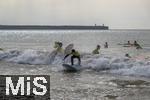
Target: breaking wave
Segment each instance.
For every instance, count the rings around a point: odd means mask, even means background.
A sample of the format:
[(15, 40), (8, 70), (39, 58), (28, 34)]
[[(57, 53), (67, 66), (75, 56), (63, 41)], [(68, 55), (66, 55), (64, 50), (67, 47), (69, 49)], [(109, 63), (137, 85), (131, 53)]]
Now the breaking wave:
[[(99, 71), (106, 71), (110, 73), (116, 74), (127, 75), (139, 76), (150, 77), (150, 59), (139, 59), (123, 57), (106, 55), (100, 54), (100, 55), (82, 54), (82, 68), (85, 69), (89, 69)], [(22, 64), (40, 65), (60, 65), (64, 62), (62, 60), (64, 56), (63, 54), (57, 54), (56, 57), (54, 53), (52, 53), (43, 51), (31, 50), (26, 50), (22, 51), (16, 50), (10, 50), (8, 51), (0, 51), (0, 60), (3, 61), (15, 63)], [(69, 57), (67, 60), (68, 64), (70, 61)]]

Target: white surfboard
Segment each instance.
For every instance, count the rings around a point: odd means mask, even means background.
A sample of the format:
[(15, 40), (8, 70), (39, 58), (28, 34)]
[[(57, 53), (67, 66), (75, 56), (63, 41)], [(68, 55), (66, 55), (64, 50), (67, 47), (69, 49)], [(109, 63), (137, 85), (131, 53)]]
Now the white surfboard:
[(70, 54), (74, 46), (73, 44), (70, 44), (65, 48), (64, 53), (66, 54)]
[(67, 71), (79, 71), (81, 67), (80, 65), (72, 65), (66, 64), (62, 64), (62, 65), (65, 69)]

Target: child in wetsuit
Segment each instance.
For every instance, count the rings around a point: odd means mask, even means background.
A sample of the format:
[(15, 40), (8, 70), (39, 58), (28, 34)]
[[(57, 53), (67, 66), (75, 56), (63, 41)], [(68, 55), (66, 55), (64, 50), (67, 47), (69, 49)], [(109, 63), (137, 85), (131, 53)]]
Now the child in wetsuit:
[(64, 58), (64, 61), (69, 55), (73, 55), (71, 57), (71, 65), (74, 65), (74, 59), (77, 58), (78, 59), (78, 63), (80, 66), (81, 62), (80, 56), (79, 52), (73, 49), (71, 53), (66, 55)]
[(95, 54), (99, 54), (100, 46), (101, 45), (97, 45), (96, 49), (95, 50), (94, 49), (92, 53)]

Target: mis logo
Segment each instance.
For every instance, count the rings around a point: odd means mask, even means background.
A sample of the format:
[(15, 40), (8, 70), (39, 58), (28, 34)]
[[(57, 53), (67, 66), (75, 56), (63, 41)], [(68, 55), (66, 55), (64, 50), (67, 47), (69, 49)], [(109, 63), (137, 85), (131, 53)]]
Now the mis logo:
[(13, 100), (17, 99), (22, 100), (50, 100), (50, 76), (46, 75), (0, 75), (0, 100)]

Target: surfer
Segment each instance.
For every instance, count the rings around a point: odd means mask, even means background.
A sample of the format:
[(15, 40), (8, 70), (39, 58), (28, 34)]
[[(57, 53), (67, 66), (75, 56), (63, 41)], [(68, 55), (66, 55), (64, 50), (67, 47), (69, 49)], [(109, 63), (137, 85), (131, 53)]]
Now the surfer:
[(1, 51), (4, 49), (0, 48), (0, 52)]
[(62, 47), (63, 46), (62, 42), (55, 42), (54, 48), (56, 48), (56, 52), (59, 53), (63, 53), (64, 51)]
[(127, 41), (127, 43), (122, 43), (124, 44), (120, 43), (117, 45), (123, 45), (123, 47), (129, 47), (134, 45), (129, 42), (131, 41)]
[(78, 63), (80, 66), (81, 62), (80, 53), (74, 49), (72, 49), (71, 53), (66, 55), (64, 58), (64, 61), (69, 55), (73, 55), (71, 57), (71, 65), (74, 65), (74, 59), (77, 58), (78, 59)]
[(131, 45), (130, 41), (128, 41), (128, 42), (123, 45)]
[(97, 45), (96, 49), (92, 51), (94, 52), (91, 53), (95, 54), (99, 54), (99, 51), (101, 47), (99, 46), (101, 45)]
[(127, 43), (125, 43), (124, 42), (123, 47), (132, 47), (134, 45), (129, 42), (131, 41), (127, 41)]
[(132, 57), (127, 53), (126, 55), (125, 53), (125, 57), (130, 58)]
[(134, 45), (136, 48), (137, 49), (142, 49), (142, 47), (136, 42), (138, 41), (134, 41)]
[(108, 48), (108, 43), (106, 42), (105, 41), (104, 48)]

